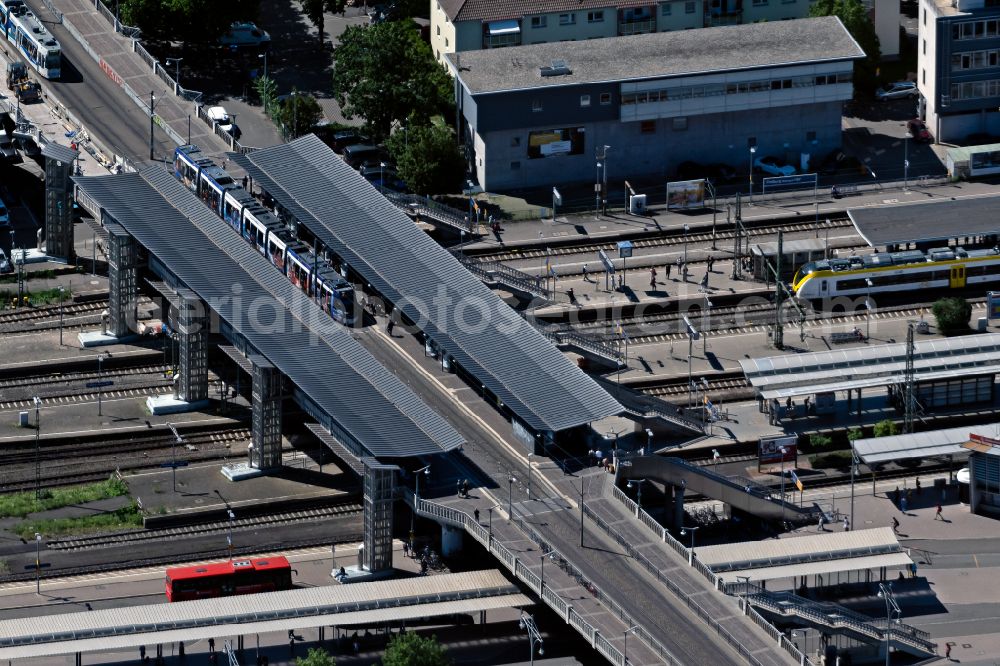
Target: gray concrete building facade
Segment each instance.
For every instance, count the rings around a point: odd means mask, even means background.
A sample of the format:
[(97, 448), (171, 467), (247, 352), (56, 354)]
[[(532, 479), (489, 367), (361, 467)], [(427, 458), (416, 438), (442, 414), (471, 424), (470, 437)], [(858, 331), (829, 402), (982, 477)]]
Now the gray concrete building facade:
[(821, 157), (840, 146), (842, 103), (852, 96), (853, 61), (865, 55), (836, 17), (819, 18), (572, 42), (448, 54), (449, 65), (456, 78), (456, 95), (470, 168), (483, 188), (492, 191), (593, 181), (597, 175), (596, 158), (607, 145), (608, 179), (646, 176), (671, 178), (682, 161), (723, 162), (746, 174), (751, 162), (750, 146), (756, 146), (756, 156), (774, 155), (800, 168), (804, 159)]

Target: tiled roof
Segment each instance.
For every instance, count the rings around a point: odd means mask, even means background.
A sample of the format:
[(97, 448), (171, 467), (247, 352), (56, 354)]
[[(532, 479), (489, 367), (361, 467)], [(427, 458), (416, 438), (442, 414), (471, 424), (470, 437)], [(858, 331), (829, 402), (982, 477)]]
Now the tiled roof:
[(493, 21), (520, 18), (524, 16), (575, 10), (599, 9), (604, 8), (615, 9), (650, 6), (657, 6), (662, 3), (652, 0), (507, 0), (503, 1), (491, 0), (441, 0), (440, 4), (451, 21)]

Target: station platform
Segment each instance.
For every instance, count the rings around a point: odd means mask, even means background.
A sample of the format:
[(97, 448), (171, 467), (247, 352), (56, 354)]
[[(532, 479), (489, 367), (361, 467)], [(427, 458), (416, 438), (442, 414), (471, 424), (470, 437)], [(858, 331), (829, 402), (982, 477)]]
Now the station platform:
[[(766, 198), (755, 193), (752, 204), (744, 195), (742, 215), (744, 222), (765, 219), (798, 217), (805, 220), (843, 215), (850, 208), (888, 206), (926, 201), (995, 196), (995, 185), (983, 182), (957, 182), (931, 185), (913, 185), (906, 191), (896, 184), (837, 199), (829, 197), (829, 188), (820, 189), (818, 198), (814, 199), (812, 191), (771, 195)], [(665, 229), (681, 229), (686, 224), (700, 229), (711, 228), (713, 209), (709, 208), (684, 212), (673, 211), (667, 212), (656, 211), (650, 216), (634, 216), (618, 212), (608, 215), (596, 215), (592, 212), (569, 215), (557, 214), (556, 220), (503, 221), (502, 247), (536, 246), (541, 242), (577, 242), (583, 239), (596, 240)], [(485, 220), (481, 220), (484, 232), (481, 240), (464, 246), (470, 250), (494, 249), (502, 246), (489, 231)], [(725, 223), (726, 203), (735, 203), (732, 199), (719, 198), (716, 202), (716, 218), (718, 223)]]

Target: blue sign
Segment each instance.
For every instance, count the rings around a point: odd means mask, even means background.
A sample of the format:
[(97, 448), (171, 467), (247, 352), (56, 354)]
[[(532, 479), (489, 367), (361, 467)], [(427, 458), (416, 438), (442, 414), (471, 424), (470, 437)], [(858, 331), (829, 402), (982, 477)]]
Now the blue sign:
[(166, 468), (177, 468), (189, 466), (187, 461), (176, 461), (174, 462), (169, 462), (161, 463), (159, 467)]
[(619, 252), (619, 256), (622, 258), (627, 258), (632, 257), (633, 249), (633, 244), (629, 241), (619, 241), (617, 245)]
[(1000, 319), (1000, 292), (994, 292), (992, 291), (987, 293), (987, 320)]
[(85, 384), (86, 388), (99, 388), (106, 387), (114, 385), (114, 381), (106, 380), (108, 381), (99, 381), (89, 382)]
[(770, 177), (763, 179), (763, 187), (765, 191), (771, 189), (787, 189), (799, 187), (815, 187), (817, 183), (817, 174), (800, 174), (788, 176)]
[(604, 250), (600, 250), (598, 254), (599, 258), (601, 262), (604, 266), (606, 272), (613, 273), (615, 272), (615, 268), (613, 262)]

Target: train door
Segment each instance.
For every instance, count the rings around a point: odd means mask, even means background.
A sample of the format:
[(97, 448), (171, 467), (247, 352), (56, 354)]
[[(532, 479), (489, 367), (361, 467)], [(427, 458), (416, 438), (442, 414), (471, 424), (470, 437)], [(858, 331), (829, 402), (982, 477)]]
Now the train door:
[(950, 273), (950, 288), (962, 288), (966, 286), (966, 273), (964, 265), (956, 264), (951, 266)]

